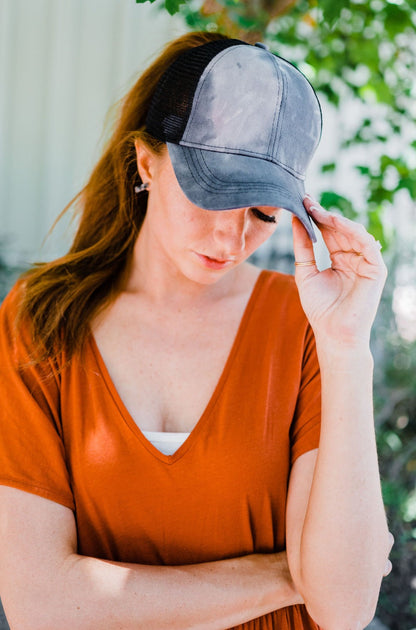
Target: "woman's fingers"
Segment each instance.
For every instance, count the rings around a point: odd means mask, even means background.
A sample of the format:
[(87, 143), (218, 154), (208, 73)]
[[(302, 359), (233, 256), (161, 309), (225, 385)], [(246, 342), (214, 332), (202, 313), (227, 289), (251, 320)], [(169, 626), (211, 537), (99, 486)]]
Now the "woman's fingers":
[(300, 220), (296, 216), (292, 216), (292, 226), (294, 247), (295, 263), (295, 269), (297, 277), (305, 277), (309, 275), (314, 275), (317, 271), (313, 246), (310, 238), (306, 230)]
[(379, 301), (386, 274), (386, 270), (376, 241), (362, 226), (337, 215), (324, 211), (317, 203), (310, 199), (304, 199), (304, 206), (317, 224), (331, 257), (331, 268), (319, 271), (316, 265), (313, 246), (305, 227), (295, 215), (292, 220), (295, 258), (295, 278), (303, 308), (316, 335), (325, 338), (336, 339), (338, 343), (345, 343), (350, 346), (358, 340), (368, 339)]
[[(392, 565), (391, 560), (387, 559), (383, 575), (385, 577), (391, 573), (392, 569)], [(389, 554), (394, 544), (394, 538), (393, 534), (389, 531), (389, 542), (390, 546), (389, 550)]]
[(373, 236), (367, 232), (364, 226), (339, 215), (326, 211), (316, 202), (312, 202), (308, 204), (305, 201), (305, 206), (319, 227), (326, 243), (330, 250), (354, 251), (358, 253), (364, 253), (364, 249), (372, 253), (379, 251), (379, 246), (375, 246), (376, 242)]
[(318, 202), (309, 198), (305, 198), (304, 203), (306, 209), (313, 218), (319, 228), (326, 245), (329, 251), (339, 251), (351, 249), (351, 234), (345, 232), (345, 227), (341, 223), (337, 221), (338, 216), (323, 209), (318, 203)]
[(392, 564), (390, 560), (387, 560), (386, 563), (385, 568), (383, 573), (383, 577), (385, 577), (389, 575), (392, 570)]
[(360, 274), (373, 276), (374, 271), (378, 273), (381, 269), (386, 270), (380, 251), (382, 246), (367, 231), (364, 226), (339, 215), (325, 211), (318, 203), (310, 198), (306, 198), (304, 204), (318, 226), (329, 252), (333, 269), (344, 269), (349, 268)]

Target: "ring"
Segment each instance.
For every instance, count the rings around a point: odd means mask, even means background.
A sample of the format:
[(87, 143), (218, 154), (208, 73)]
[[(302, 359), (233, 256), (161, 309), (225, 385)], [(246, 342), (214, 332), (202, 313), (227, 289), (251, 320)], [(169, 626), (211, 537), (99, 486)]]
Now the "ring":
[(295, 260), (295, 266), (302, 267), (310, 266), (315, 265), (316, 265), (316, 261), (314, 260), (310, 260), (312, 261), (296, 262)]

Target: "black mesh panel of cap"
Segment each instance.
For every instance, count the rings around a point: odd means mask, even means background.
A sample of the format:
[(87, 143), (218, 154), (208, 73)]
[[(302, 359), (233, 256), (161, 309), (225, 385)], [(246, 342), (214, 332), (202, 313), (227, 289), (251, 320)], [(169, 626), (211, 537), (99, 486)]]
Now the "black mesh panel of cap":
[(235, 39), (220, 39), (190, 49), (181, 54), (169, 67), (163, 75), (157, 85), (151, 101), (146, 120), (146, 130), (152, 136), (164, 142), (179, 143), (185, 130), (192, 107), (194, 95), (200, 78), (206, 67), (217, 54), (229, 47), (237, 45), (250, 45), (246, 42)]

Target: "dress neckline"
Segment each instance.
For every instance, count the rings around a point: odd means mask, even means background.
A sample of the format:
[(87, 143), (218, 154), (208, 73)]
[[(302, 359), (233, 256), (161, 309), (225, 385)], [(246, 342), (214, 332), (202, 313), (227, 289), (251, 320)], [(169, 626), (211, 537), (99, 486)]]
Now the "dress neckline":
[(175, 463), (183, 457), (197, 440), (200, 434), (204, 429), (228, 378), (235, 356), (240, 346), (258, 295), (266, 279), (270, 272), (266, 270), (261, 270), (255, 282), (245, 307), (231, 348), (218, 381), (205, 408), (200, 417), (181, 446), (171, 455), (164, 455), (148, 440), (127, 409), (122, 400), (112, 380), (91, 330), (87, 343), (92, 352), (99, 373), (119, 412), (120, 417), (127, 425), (133, 434), (152, 455), (164, 463), (170, 465)]

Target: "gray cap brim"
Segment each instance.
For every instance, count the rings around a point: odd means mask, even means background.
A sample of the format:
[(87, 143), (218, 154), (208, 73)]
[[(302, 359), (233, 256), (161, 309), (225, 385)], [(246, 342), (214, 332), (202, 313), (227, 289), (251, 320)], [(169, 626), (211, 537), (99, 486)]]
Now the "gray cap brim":
[(213, 210), (225, 210), (251, 206), (268, 206), (284, 208), (290, 211), (300, 219), (313, 242), (317, 241), (312, 221), (303, 204), (305, 194), (304, 181), (277, 164), (259, 157), (189, 147), (168, 142), (167, 146), (176, 177), (183, 192), (190, 201), (202, 209)]

